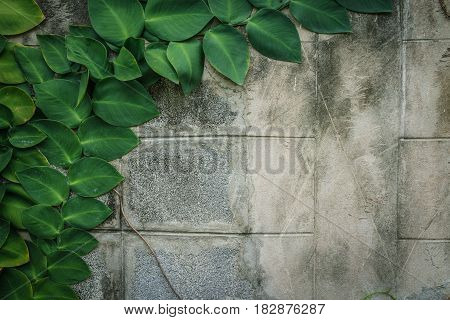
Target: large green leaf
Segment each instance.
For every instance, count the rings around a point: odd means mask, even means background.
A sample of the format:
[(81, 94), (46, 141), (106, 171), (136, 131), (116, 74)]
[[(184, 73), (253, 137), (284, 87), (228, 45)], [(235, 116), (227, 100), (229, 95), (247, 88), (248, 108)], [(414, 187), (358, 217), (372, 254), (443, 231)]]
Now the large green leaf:
[(241, 22), (247, 19), (250, 15), (252, 11), (252, 7), (247, 0), (208, 0), (209, 5), (212, 12), (218, 19), (225, 23), (236, 24)]
[(19, 266), (24, 264), (29, 261), (29, 252), (24, 240), (22, 238), (17, 232), (11, 229), (7, 238), (4, 244), (0, 249), (0, 268), (6, 268)]
[(47, 278), (39, 281), (34, 285), (34, 290), (33, 299), (36, 300), (78, 300), (79, 298), (70, 286), (59, 284)]
[(45, 166), (49, 165), (49, 163), (44, 155), (40, 151), (35, 148), (31, 149), (27, 149), (23, 150), (15, 149), (11, 160), (8, 165), (2, 173), (2, 176), (6, 179), (13, 182), (17, 183), (19, 182), (17, 178), (16, 173), (31, 167), (38, 166)]
[(36, 205), (23, 211), (22, 216), (23, 223), (27, 230), (32, 234), (39, 238), (44, 239), (54, 239), (59, 235), (63, 228), (63, 220), (61, 214), (54, 208), (50, 206), (44, 205)]
[(25, 82), (24, 76), (15, 58), (14, 53), (14, 49), (17, 44), (8, 42), (0, 54), (0, 83), (9, 84), (17, 84)]
[(23, 197), (7, 192), (4, 197), (0, 205), (0, 214), (5, 220), (9, 221), (15, 227), (19, 229), (25, 229), (25, 228), (22, 222), (22, 212), (27, 209), (33, 205), (33, 203)]
[(65, 45), (65, 39), (63, 36), (55, 35), (37, 35), (38, 40), (42, 51), (43, 56), (48, 66), (56, 73), (63, 74), (71, 72), (71, 64), (67, 57), (67, 51)]
[(302, 26), (314, 32), (321, 33), (340, 33), (351, 32), (351, 26), (347, 10), (333, 0), (291, 0), (290, 5), (290, 11), (295, 18), (302, 24)]
[(33, 290), (30, 281), (24, 273), (15, 269), (9, 268), (4, 270), (0, 274), (0, 300), (32, 300)]
[(53, 206), (56, 206), (62, 203), (68, 197), (69, 189), (67, 179), (62, 173), (55, 169), (48, 167), (33, 167), (17, 173), (17, 177), (25, 190), (37, 203)]
[(199, 86), (202, 78), (204, 67), (204, 55), (201, 42), (197, 40), (190, 40), (185, 42), (171, 42), (168, 47), (167, 52), (167, 58), (173, 66), (176, 71), (184, 93), (186, 95), (192, 92), (192, 90)]
[(44, 19), (44, 15), (34, 0), (0, 0), (0, 34), (7, 35), (14, 35), (23, 33), (33, 28), (41, 23)]
[(113, 166), (104, 160), (97, 158), (88, 158), (90, 157), (81, 159), (72, 165), (69, 170), (68, 175), (70, 186), (73, 191), (79, 195), (85, 197), (96, 197), (108, 192), (118, 185), (123, 179), (123, 178)]
[(13, 149), (8, 147), (0, 147), (0, 171), (4, 171), (3, 170), (9, 163), (12, 157), (13, 151)]
[(0, 104), (3, 104), (11, 110), (13, 114), (13, 123), (16, 125), (24, 124), (26, 122), (31, 119), (34, 114), (35, 110), (35, 105), (32, 99), (28, 93), (21, 89), (17, 87), (5, 87), (0, 90)]
[(144, 28), (144, 12), (142, 7), (138, 0), (89, 0), (88, 5), (89, 15), (91, 23), (97, 34), (107, 41), (117, 46), (121, 46), (129, 37), (138, 37), (142, 32)]
[(17, 269), (21, 271), (28, 277), (30, 281), (34, 282), (45, 277), (47, 269), (47, 258), (37, 246), (33, 242), (25, 241), (28, 248), (30, 258), (29, 262), (17, 268)]
[(112, 125), (125, 127), (136, 126), (146, 122), (158, 116), (159, 114), (154, 101), (145, 88), (138, 81), (122, 82), (113, 78), (109, 78), (99, 82), (95, 88), (93, 95), (93, 109), (95, 114), (106, 122)]
[(168, 79), (176, 84), (180, 83), (176, 72), (172, 65), (168, 59), (167, 55), (167, 51), (168, 45), (163, 43), (153, 43), (148, 45), (145, 52), (145, 58), (147, 62), (151, 69), (161, 76)]
[(119, 54), (113, 62), (114, 70), (114, 74), (117, 79), (122, 81), (126, 81), (133, 80), (142, 76), (142, 74), (136, 59), (130, 51), (123, 46), (120, 50)]
[(100, 201), (92, 198), (74, 197), (69, 200), (63, 205), (62, 209), (62, 213), (65, 223), (66, 223), (74, 227), (85, 229), (92, 229), (96, 227), (105, 221), (111, 214), (112, 210)]
[(392, 0), (335, 0), (341, 5), (346, 8), (352, 11), (364, 13), (383, 13), (392, 12), (393, 7)]
[(97, 157), (110, 161), (117, 159), (127, 154), (138, 145), (139, 141), (137, 137), (131, 129), (113, 126), (96, 117), (91, 117), (82, 123), (78, 131), (78, 135), (82, 145), (83, 149), (85, 155)]
[(211, 65), (222, 74), (236, 83), (240, 85), (244, 83), (246, 75), (248, 71), (250, 62), (250, 54), (247, 42), (243, 35), (232, 27), (227, 25), (220, 25), (206, 32), (203, 43), (203, 47), (206, 57)]
[(262, 54), (272, 59), (290, 62), (295, 62), (299, 63), (301, 60), (301, 50), (300, 39), (296, 28), (289, 18), (278, 11), (270, 9), (262, 9), (255, 14), (249, 21), (246, 28), (249, 40), (253, 47)]
[(76, 36), (66, 36), (67, 56), (69, 60), (86, 66), (94, 78), (103, 79), (112, 76), (107, 56), (107, 50), (103, 44), (95, 39)]
[(51, 280), (61, 284), (75, 284), (84, 280), (88, 278), (91, 274), (89, 268), (83, 260), (75, 253), (67, 251), (56, 251), (48, 256), (48, 270)]
[(58, 121), (72, 128), (77, 127), (86, 118), (90, 115), (92, 109), (89, 97), (83, 96), (87, 99), (85, 103), (78, 104), (80, 83), (78, 81), (55, 79), (39, 84), (33, 86), (36, 94), (36, 102), (39, 109), (50, 119)]
[(1, 248), (7, 239), (10, 231), (10, 222), (0, 218), (0, 248)]
[(58, 250), (62, 250), (71, 251), (76, 253), (81, 256), (87, 255), (98, 246), (98, 240), (88, 232), (83, 230), (72, 228), (67, 228), (62, 232), (58, 238), (57, 242)]
[(155, 35), (161, 39), (171, 41), (182, 41), (190, 38), (202, 30), (213, 17), (208, 7), (203, 0), (153, 0), (147, 2), (145, 13), (145, 24), (146, 30)]
[(45, 140), (47, 136), (37, 128), (33, 126), (25, 124), (27, 125), (15, 127), (10, 129), (8, 133), (9, 141), (11, 145), (17, 148), (29, 148), (36, 145)]
[(41, 83), (45, 81), (49, 80), (53, 78), (54, 74), (47, 64), (43, 57), (41, 50), (37, 48), (28, 47), (24, 46), (16, 46), (14, 50), (15, 54), (16, 60), (19, 64), (27, 81), (32, 84)]
[(278, 9), (282, 7), (287, 4), (290, 0), (248, 0), (254, 7), (259, 8)]
[(11, 110), (5, 106), (1, 104), (0, 105), (0, 129), (10, 128), (12, 126), (13, 122), (13, 115)]
[(47, 135), (47, 139), (38, 146), (42, 153), (46, 156), (50, 163), (56, 166), (68, 167), (73, 163), (80, 158), (82, 151), (81, 144), (77, 136), (70, 128), (59, 122), (51, 120), (40, 120), (32, 123), (32, 125), (36, 127)]

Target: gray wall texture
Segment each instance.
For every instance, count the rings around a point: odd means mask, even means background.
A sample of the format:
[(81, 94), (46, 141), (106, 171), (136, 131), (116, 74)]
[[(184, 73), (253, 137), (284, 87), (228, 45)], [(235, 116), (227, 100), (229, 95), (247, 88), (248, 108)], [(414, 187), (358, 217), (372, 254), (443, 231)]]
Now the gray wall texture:
[[(138, 148), (116, 164), (127, 178), (120, 190), (124, 197), (123, 208), (132, 223), (153, 245), (176, 290), (186, 299), (360, 299), (373, 292), (390, 290), (399, 299), (449, 299), (450, 292), (450, 20), (437, 0), (396, 0), (394, 13), (387, 15), (351, 15), (354, 32), (348, 35), (318, 36), (299, 27), (303, 44), (303, 63), (299, 65), (271, 61), (253, 52), (251, 69), (244, 87), (235, 86), (206, 65), (203, 85), (189, 97), (184, 97), (180, 89), (163, 81), (151, 90), (162, 112), (161, 118), (135, 129), (143, 140)], [(83, 299), (170, 299), (175, 298), (144, 244), (120, 217), (120, 201), (111, 194), (103, 199), (115, 208), (115, 215), (94, 233), (101, 243), (100, 248), (87, 256), (94, 275), (76, 288)], [(66, 33), (68, 24), (88, 24), (86, 1), (40, 0), (47, 19), (39, 28), (19, 39), (26, 44), (36, 44), (35, 33)], [(450, 0), (444, 2), (450, 10)]]

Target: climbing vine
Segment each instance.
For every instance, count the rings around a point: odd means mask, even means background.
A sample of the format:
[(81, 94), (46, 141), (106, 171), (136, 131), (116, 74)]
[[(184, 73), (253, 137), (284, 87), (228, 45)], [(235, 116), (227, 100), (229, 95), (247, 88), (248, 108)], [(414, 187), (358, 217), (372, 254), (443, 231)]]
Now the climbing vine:
[(295, 63), (301, 63), (301, 42), (294, 19), (305, 28), (318, 33), (343, 33), (352, 32), (348, 11), (367, 13), (391, 12), (393, 0), (88, 0), (88, 9), (92, 26), (71, 26), (68, 35), (37, 35), (39, 47), (31, 47), (12, 42), (7, 37), (25, 32), (39, 25), (45, 18), (35, 0), (0, 0), (0, 169), (2, 180), (0, 187), (0, 299), (78, 299), (71, 286), (88, 278), (91, 272), (82, 257), (94, 250), (98, 242), (87, 230), (97, 227), (111, 215), (112, 210), (95, 198), (111, 191), (124, 179), (109, 161), (121, 158), (138, 145), (139, 139), (130, 128), (144, 123), (158, 116), (159, 112), (147, 89), (162, 78), (180, 85), (187, 96), (201, 83), (205, 60), (224, 77), (243, 86), (250, 63), (249, 43), (257, 51), (268, 58)]

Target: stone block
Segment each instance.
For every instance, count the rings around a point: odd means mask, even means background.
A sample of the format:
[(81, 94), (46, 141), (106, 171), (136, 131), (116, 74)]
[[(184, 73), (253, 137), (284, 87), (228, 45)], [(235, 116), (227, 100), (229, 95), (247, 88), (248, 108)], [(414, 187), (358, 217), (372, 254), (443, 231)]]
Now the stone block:
[[(145, 236), (155, 249), (165, 271), (178, 294), (184, 299), (311, 299), (313, 295), (313, 237), (296, 235), (274, 236), (223, 236), (175, 234), (146, 234)], [(154, 258), (149, 253), (142, 240), (133, 234), (125, 234), (124, 243), (125, 277), (125, 299), (174, 299), (175, 296), (157, 268)]]

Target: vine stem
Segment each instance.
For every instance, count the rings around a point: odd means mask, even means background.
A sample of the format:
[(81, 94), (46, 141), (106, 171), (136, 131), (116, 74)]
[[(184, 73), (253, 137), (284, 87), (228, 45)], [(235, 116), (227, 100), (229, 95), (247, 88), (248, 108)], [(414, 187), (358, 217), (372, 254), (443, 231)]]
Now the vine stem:
[(178, 293), (174, 287), (168, 276), (165, 271), (156, 253), (156, 252), (148, 240), (131, 224), (128, 218), (123, 209), (123, 195), (116, 190), (112, 190), (119, 196), (120, 208), (120, 210), (121, 214), (124, 218), (129, 227), (142, 239), (148, 248), (152, 256), (154, 257), (158, 267), (160, 270), (163, 276), (170, 288), (177, 298), (177, 299), (182, 300), (182, 298)]

